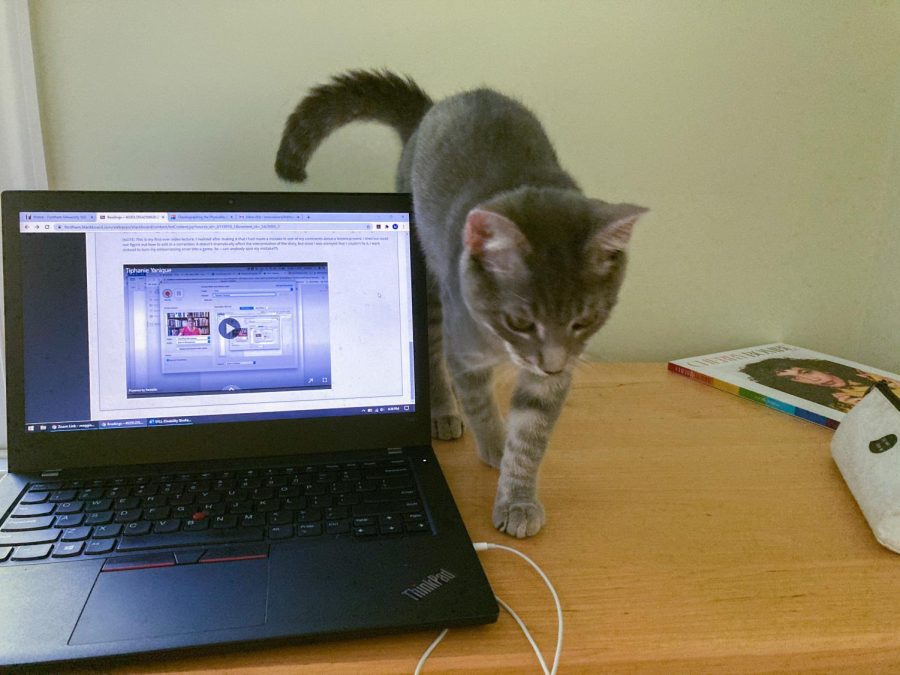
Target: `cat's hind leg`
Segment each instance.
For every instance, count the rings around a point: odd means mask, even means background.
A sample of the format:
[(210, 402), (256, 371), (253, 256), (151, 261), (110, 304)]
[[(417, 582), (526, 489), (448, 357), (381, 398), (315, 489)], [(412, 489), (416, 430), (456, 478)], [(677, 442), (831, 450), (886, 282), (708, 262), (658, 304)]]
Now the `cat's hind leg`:
[(538, 499), (537, 488), (538, 470), (552, 431), (568, 392), (571, 377), (567, 372), (544, 377), (522, 370), (519, 375), (512, 398), (507, 423), (507, 436), (500, 466), (500, 475), (493, 513), (493, 524), (501, 531), (519, 538), (535, 535), (545, 523), (544, 507)]

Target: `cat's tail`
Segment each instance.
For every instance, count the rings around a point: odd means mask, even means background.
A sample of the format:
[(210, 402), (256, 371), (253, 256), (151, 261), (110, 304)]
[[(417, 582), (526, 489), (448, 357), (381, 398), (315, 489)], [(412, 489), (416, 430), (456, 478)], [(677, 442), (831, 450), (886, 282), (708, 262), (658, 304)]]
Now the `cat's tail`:
[(313, 152), (328, 135), (339, 127), (357, 120), (378, 121), (393, 127), (405, 143), (433, 103), (430, 97), (409, 77), (402, 77), (388, 71), (371, 71), (355, 70), (335, 77), (328, 83), (315, 87), (299, 104), (287, 120), (275, 164), (276, 173), (283, 179), (300, 182), (306, 178), (306, 166)]

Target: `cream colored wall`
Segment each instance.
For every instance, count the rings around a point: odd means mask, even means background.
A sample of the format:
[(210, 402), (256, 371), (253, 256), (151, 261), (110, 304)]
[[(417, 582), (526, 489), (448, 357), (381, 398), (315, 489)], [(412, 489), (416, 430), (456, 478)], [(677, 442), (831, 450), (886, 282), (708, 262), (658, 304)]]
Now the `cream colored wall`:
[[(272, 164), (285, 118), (308, 87), (350, 67), (387, 67), (413, 75), (435, 98), (484, 83), (521, 98), (542, 118), (565, 166), (592, 196), (641, 203), (653, 208), (634, 236), (631, 266), (618, 309), (592, 345), (591, 355), (606, 360), (660, 360), (778, 340), (789, 341), (900, 372), (900, 307), (896, 269), (900, 254), (900, 106), (900, 3), (887, 1), (815, 2), (632, 1), (457, 0), (279, 1), (32, 1), (32, 20), (51, 187), (65, 189), (169, 189), (296, 190), (275, 177)], [(309, 168), (309, 190), (390, 190), (399, 144), (386, 128), (363, 124), (341, 130), (322, 147)]]
[(882, 198), (873, 205), (873, 216), (880, 225), (880, 229), (871, 244), (874, 253), (859, 269), (857, 283), (859, 289), (855, 294), (863, 314), (850, 314), (854, 321), (854, 328), (847, 352), (855, 350), (864, 362), (892, 364), (892, 372), (900, 372), (893, 364), (900, 364), (900, 280), (897, 275), (900, 270), (900, 71), (895, 77), (895, 108), (893, 112), (893, 138), (886, 144), (885, 161), (888, 165)]

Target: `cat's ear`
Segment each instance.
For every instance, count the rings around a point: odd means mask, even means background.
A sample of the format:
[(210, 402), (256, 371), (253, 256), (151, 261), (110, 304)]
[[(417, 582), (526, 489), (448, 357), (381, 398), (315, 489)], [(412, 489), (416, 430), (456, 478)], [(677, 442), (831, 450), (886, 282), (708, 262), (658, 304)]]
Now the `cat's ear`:
[(595, 220), (600, 226), (593, 237), (589, 245), (597, 254), (610, 253), (626, 250), (634, 227), (641, 216), (650, 209), (632, 204), (612, 204), (597, 200), (591, 200), (592, 208)]
[(523, 269), (523, 257), (531, 250), (527, 240), (519, 228), (512, 220), (498, 213), (481, 209), (473, 209), (467, 216), (464, 233), (464, 244), (471, 257), (477, 260), (489, 270), (501, 274), (511, 274)]

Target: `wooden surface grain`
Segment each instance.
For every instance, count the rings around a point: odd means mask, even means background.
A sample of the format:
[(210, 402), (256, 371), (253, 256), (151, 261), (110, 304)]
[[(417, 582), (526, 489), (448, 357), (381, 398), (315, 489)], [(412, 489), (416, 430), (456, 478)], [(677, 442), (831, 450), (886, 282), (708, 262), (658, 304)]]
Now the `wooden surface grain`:
[[(586, 364), (581, 366), (542, 468), (540, 486), (548, 517), (544, 530), (532, 539), (518, 541), (496, 532), (489, 521), (497, 473), (477, 460), (470, 437), (435, 447), (473, 540), (511, 544), (536, 560), (556, 585), (563, 604), (566, 628), (560, 673), (733, 672), (900, 672), (900, 558), (877, 544), (829, 455), (830, 431), (668, 372), (658, 364)], [(252, 648), (205, 655), (146, 657), (100, 668), (105, 673), (410, 673), (435, 634), (423, 633), (306, 645)], [(452, 630), (430, 658), (424, 672), (539, 673), (539, 668), (523, 635), (503, 612), (497, 625)], [(524, 618), (549, 661), (555, 641), (556, 621), (550, 594), (525, 562), (503, 551), (480, 553), (494, 591)], [(501, 391), (512, 378), (501, 378)]]

